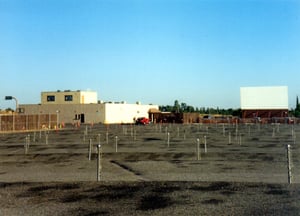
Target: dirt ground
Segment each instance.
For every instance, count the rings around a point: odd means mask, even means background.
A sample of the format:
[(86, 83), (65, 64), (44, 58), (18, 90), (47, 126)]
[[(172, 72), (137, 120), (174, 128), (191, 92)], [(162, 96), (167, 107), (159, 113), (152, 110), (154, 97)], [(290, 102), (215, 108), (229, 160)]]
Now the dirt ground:
[[(69, 126), (59, 131), (43, 131), (0, 134), (0, 215), (170, 215), (300, 215), (300, 176), (299, 143), (297, 139), (300, 135), (300, 125), (266, 125), (252, 124), (242, 125), (212, 124), (208, 125), (194, 124), (185, 125), (173, 124), (139, 126), (125, 125), (107, 125), (86, 125), (76, 128)], [(101, 143), (101, 164), (100, 181), (97, 181), (97, 145)], [(290, 147), (291, 184), (288, 184), (288, 164), (287, 147), (288, 143)], [(89, 156), (89, 145), (92, 144), (91, 153)]]

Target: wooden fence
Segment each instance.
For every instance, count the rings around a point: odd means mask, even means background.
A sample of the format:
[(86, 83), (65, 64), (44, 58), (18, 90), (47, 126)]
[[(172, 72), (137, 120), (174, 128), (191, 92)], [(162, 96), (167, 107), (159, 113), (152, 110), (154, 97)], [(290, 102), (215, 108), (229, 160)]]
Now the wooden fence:
[(58, 127), (58, 123), (57, 114), (34, 114), (30, 115), (20, 114), (3, 114), (5, 115), (0, 115), (0, 132), (4, 132), (23, 131), (31, 130), (50, 129), (54, 129)]

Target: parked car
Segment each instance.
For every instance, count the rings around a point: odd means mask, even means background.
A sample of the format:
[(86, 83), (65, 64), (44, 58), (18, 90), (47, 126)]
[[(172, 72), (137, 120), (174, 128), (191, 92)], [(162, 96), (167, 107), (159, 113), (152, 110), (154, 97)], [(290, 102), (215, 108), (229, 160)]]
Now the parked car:
[(150, 119), (145, 117), (139, 117), (141, 118), (137, 118), (135, 122), (137, 125), (146, 125), (150, 123)]

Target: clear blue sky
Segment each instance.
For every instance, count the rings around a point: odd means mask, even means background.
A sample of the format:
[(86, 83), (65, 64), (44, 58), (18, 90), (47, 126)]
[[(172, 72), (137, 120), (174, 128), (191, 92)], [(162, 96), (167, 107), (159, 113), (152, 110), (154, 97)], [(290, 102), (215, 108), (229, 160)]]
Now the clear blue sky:
[(110, 101), (126, 101), (131, 104), (140, 101), (144, 104), (172, 105), (176, 99), (196, 107), (240, 108), (240, 86), (270, 86), (285, 85), (289, 87), (289, 107), (295, 107), (296, 96), (300, 93), (300, 0), (262, 0), (258, 1), (248, 0), (103, 0), (0, 0), (0, 108), (14, 107), (14, 101), (4, 101), (4, 95), (12, 95), (18, 98), (21, 104), (40, 103), (40, 91), (73, 90), (85, 90), (90, 89), (98, 92), (99, 100)]

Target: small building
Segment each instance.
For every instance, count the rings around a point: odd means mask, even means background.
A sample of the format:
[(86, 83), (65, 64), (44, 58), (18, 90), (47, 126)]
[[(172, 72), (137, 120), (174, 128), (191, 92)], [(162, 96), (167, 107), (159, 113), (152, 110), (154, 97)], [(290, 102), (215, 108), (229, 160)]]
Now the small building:
[(125, 102), (102, 102), (98, 101), (96, 92), (90, 91), (68, 91), (41, 92), (41, 104), (20, 104), (19, 107), (22, 113), (26, 115), (30, 115), (34, 114), (38, 115), (47, 114), (56, 114), (58, 123), (70, 123), (74, 124), (81, 123), (92, 123), (115, 124), (123, 124), (134, 123), (136, 118), (144, 117), (151, 118), (150, 111), (152, 109), (158, 109), (158, 105), (143, 105), (139, 102), (132, 104), (128, 104)]

